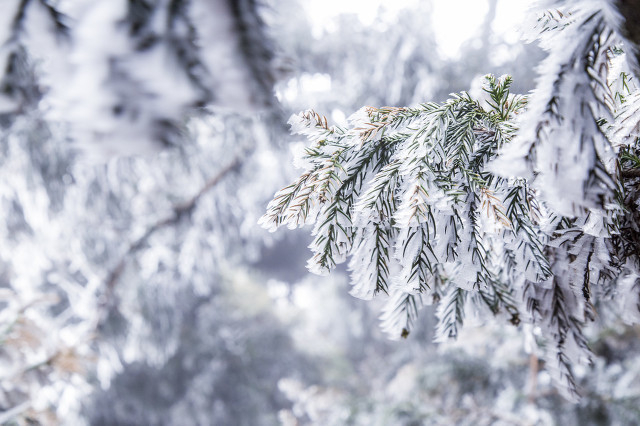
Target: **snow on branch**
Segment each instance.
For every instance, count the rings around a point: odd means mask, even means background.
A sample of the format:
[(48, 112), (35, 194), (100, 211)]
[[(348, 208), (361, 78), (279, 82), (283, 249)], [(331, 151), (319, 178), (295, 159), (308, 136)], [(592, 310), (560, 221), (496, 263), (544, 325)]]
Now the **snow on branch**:
[[(395, 338), (408, 336), (422, 305), (435, 304), (438, 320), (435, 338), (439, 341), (457, 337), (465, 317), (492, 314), (517, 325), (524, 321), (539, 327), (546, 365), (563, 395), (574, 401), (578, 396), (574, 367), (589, 364), (591, 354), (582, 331), (587, 322), (594, 320), (595, 303), (625, 294), (626, 319), (637, 320), (637, 292), (638, 235), (632, 213), (637, 210), (636, 172), (640, 169), (636, 137), (615, 150), (608, 137), (616, 134), (616, 124), (626, 126), (636, 101), (632, 90), (623, 97), (611, 91), (609, 69), (614, 36), (606, 25), (606, 16), (598, 12), (586, 15), (571, 14), (571, 22), (557, 26), (572, 47), (551, 56), (546, 67), (554, 70), (553, 78), (529, 99), (510, 94), (511, 77), (485, 76), (486, 101), (482, 103), (461, 92), (442, 104), (426, 103), (414, 108), (366, 107), (351, 116), (347, 128), (330, 126), (326, 118), (311, 110), (291, 118), (292, 130), (307, 137), (310, 145), (297, 162), (305, 169), (297, 181), (275, 195), (260, 223), (272, 232), (282, 225), (293, 227), (314, 224), (310, 271), (325, 274), (350, 257), (352, 295), (368, 300), (382, 293), (389, 296), (381, 317), (383, 329)], [(621, 122), (612, 119), (623, 104)], [(624, 277), (617, 294), (618, 277)]]
[[(394, 294), (384, 317), (384, 328), (407, 334), (419, 307), (431, 300), (436, 303), (445, 294), (459, 296), (469, 291), (482, 291), (482, 301), (494, 312), (504, 311), (516, 322), (518, 315), (509, 284), (521, 276), (534, 280), (548, 279), (551, 270), (537, 228), (538, 212), (532, 213), (525, 182), (499, 178), (487, 170), (486, 165), (511, 138), (516, 129), (510, 121), (525, 106), (525, 98), (509, 94), (510, 78), (487, 76), (485, 85), (489, 101), (484, 106), (463, 92), (443, 104), (424, 104), (416, 108), (364, 108), (351, 117), (349, 128), (330, 127), (325, 118), (310, 110), (291, 118), (294, 131), (306, 136), (312, 144), (300, 160), (307, 168), (295, 183), (277, 193), (260, 223), (272, 231), (283, 225), (295, 227), (314, 222), (313, 256), (309, 261), (309, 270), (325, 274), (349, 256), (354, 296), (369, 299), (380, 293)], [(503, 256), (510, 259), (514, 267), (506, 269), (500, 267)], [(498, 257), (490, 248), (500, 246)]]
[(608, 210), (612, 208), (615, 189), (612, 146), (599, 123), (613, 121), (614, 99), (607, 82), (611, 55), (621, 41), (615, 30), (617, 21), (615, 11), (598, 4), (607, 2), (579, 2), (567, 13), (569, 18), (558, 27), (555, 20), (549, 20), (557, 30), (544, 32), (542, 36), (543, 44), (550, 52), (540, 67), (540, 75), (535, 92), (531, 95), (527, 111), (518, 119), (521, 129), (511, 145), (505, 148), (493, 169), (505, 176), (520, 176), (528, 179), (550, 208), (563, 215), (576, 216), (590, 209)]
[(274, 49), (266, 32), (256, 0), (235, 0), (150, 2), (141, 0), (116, 0), (105, 2), (53, 2), (44, 0), (22, 1), (7, 0), (3, 5), (0, 34), (0, 115), (19, 113), (43, 99), (49, 119), (68, 124), (72, 139), (80, 149), (99, 160), (111, 156), (154, 153), (163, 147), (183, 144), (185, 120), (199, 113), (203, 107), (253, 113), (271, 108), (275, 105), (273, 94), (274, 73), (271, 64)]

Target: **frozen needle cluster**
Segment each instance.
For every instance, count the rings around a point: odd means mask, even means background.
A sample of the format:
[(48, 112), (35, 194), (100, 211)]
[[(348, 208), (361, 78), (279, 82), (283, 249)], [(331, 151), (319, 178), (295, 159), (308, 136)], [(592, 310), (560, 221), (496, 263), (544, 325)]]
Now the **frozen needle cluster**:
[(413, 108), (365, 107), (351, 117), (348, 127), (329, 126), (326, 119), (309, 110), (291, 118), (293, 132), (306, 135), (311, 143), (302, 158), (307, 170), (296, 181), (276, 194), (261, 222), (267, 229), (314, 224), (309, 270), (325, 274), (350, 257), (352, 295), (368, 300), (381, 292), (389, 296), (382, 315), (382, 327), (396, 337), (407, 337), (422, 305), (437, 304), (436, 340), (455, 338), (466, 317), (501, 316), (515, 325), (524, 322), (534, 325), (548, 369), (565, 396), (575, 400), (577, 392), (573, 368), (590, 363), (591, 353), (583, 332), (598, 310), (613, 305), (628, 323), (639, 321), (640, 295), (637, 218), (639, 168), (637, 94), (621, 48), (630, 46), (617, 29), (621, 20), (610, 2), (559, 3), (541, 17), (538, 25), (550, 55), (542, 65), (537, 90), (528, 98), (509, 94), (510, 77), (485, 77), (486, 101), (477, 101), (464, 92), (441, 104), (429, 103)]

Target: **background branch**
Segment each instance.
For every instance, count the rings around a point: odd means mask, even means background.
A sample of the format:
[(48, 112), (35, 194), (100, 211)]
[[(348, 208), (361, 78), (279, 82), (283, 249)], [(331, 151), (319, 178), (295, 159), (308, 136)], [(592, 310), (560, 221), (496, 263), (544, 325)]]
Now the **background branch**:
[(633, 169), (629, 170), (622, 170), (621, 173), (622, 177), (627, 178), (636, 178), (640, 177), (640, 169)]
[(242, 157), (240, 154), (234, 158), (232, 162), (219, 171), (216, 175), (209, 179), (205, 184), (194, 196), (182, 203), (176, 204), (173, 208), (171, 214), (149, 227), (143, 235), (131, 243), (114, 268), (110, 272), (106, 281), (106, 288), (104, 298), (101, 305), (108, 306), (112, 300), (113, 296), (113, 292), (123, 272), (126, 265), (127, 259), (141, 249), (152, 235), (159, 230), (178, 223), (183, 217), (192, 213), (199, 200), (209, 191), (219, 184), (226, 176), (238, 168), (241, 164)]

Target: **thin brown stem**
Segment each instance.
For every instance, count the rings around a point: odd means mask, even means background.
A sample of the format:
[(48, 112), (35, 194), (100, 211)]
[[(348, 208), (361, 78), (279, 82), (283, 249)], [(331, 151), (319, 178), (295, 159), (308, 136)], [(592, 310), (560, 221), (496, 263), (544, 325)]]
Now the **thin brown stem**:
[(535, 402), (537, 390), (537, 380), (539, 368), (539, 361), (537, 356), (533, 352), (529, 359), (529, 368), (530, 372), (529, 377), (529, 382), (528, 401), (533, 404)]
[(144, 247), (150, 237), (159, 230), (178, 223), (182, 218), (191, 214), (200, 199), (209, 191), (217, 185), (229, 174), (240, 166), (242, 159), (240, 155), (222, 169), (214, 176), (208, 180), (196, 194), (184, 202), (175, 205), (172, 210), (171, 214), (150, 226), (143, 235), (131, 243), (116, 265), (110, 272), (106, 281), (106, 289), (102, 305), (105, 306), (111, 302), (114, 290), (125, 268), (126, 263), (130, 256)]
[(640, 169), (632, 169), (628, 170), (622, 170), (621, 172), (621, 176), (624, 178), (636, 178), (640, 177)]

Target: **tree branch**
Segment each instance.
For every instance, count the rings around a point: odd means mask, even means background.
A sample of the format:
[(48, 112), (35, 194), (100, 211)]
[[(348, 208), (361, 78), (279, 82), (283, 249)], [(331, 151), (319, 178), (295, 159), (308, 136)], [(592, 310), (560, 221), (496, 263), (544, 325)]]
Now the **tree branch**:
[(0, 413), (0, 424), (4, 424), (8, 422), (24, 412), (31, 407), (31, 402), (32, 401), (28, 400), (14, 407)]
[(537, 391), (537, 381), (539, 370), (539, 361), (537, 356), (531, 352), (529, 362), (529, 382), (528, 399), (527, 397), (528, 402), (532, 404), (535, 403)]
[(628, 170), (622, 170), (621, 172), (621, 176), (624, 178), (636, 178), (640, 177), (640, 169), (632, 169)]
[(130, 244), (128, 249), (121, 257), (119, 261), (109, 274), (106, 281), (106, 289), (104, 299), (100, 305), (107, 306), (110, 302), (112, 298), (113, 292), (124, 270), (128, 257), (142, 248), (153, 234), (159, 230), (178, 223), (184, 217), (191, 214), (200, 199), (230, 173), (238, 168), (241, 164), (241, 155), (237, 155), (233, 161), (226, 166), (206, 182), (204, 186), (193, 196), (185, 202), (177, 204), (173, 207), (171, 214), (157, 222), (148, 228), (144, 234)]

